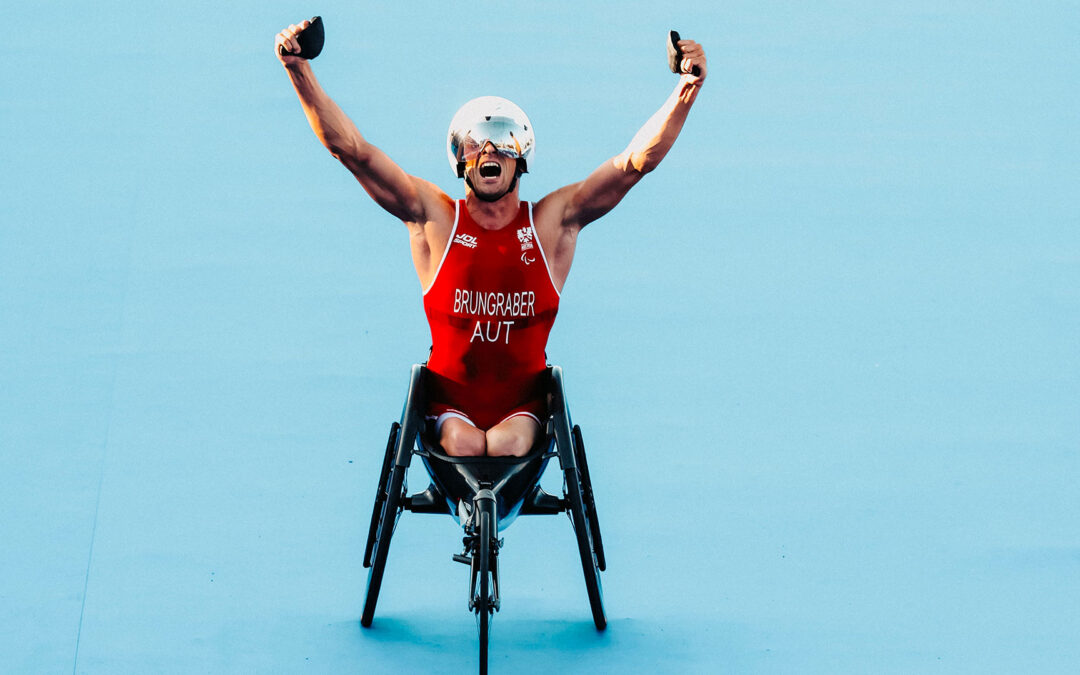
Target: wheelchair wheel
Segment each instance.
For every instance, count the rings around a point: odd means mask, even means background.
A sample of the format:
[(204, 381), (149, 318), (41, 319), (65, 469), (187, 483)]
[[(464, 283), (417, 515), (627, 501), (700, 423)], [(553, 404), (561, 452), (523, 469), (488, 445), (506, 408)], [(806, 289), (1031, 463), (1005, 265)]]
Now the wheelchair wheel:
[(603, 545), (592, 486), (580, 426), (574, 425), (572, 432), (576, 461), (580, 471), (585, 512), (589, 523), (593, 547), (595, 552), (598, 570), (604, 571), (606, 567)]
[(479, 581), (477, 588), (478, 592), (475, 601), (479, 638), (479, 675), (485, 675), (488, 671), (488, 649), (490, 622), (493, 610), (491, 599), (491, 565), (492, 553), (491, 549), (492, 535), (491, 528), (492, 524), (491, 514), (485, 510), (479, 513), (478, 539), (475, 553), (477, 562)]
[(599, 574), (599, 568), (592, 541), (591, 527), (584, 503), (582, 485), (577, 468), (564, 471), (565, 486), (570, 508), (570, 515), (577, 541), (591, 610), (596, 628), (601, 631), (606, 628), (606, 618), (603, 605), (602, 590)]
[(371, 559), (374, 545), (378, 532), (378, 527), (386, 494), (386, 489), (392, 463), (394, 451), (401, 426), (398, 422), (392, 423), (382, 466), (370, 523), (368, 536), (362, 565), (366, 568), (371, 567)]
[(403, 495), (405, 488), (406, 467), (398, 466), (391, 461), (388, 473), (385, 492), (380, 491), (378, 499), (383, 500), (371, 545), (371, 558), (365, 603), (360, 624), (365, 627), (370, 627), (372, 622), (387, 558), (390, 541), (398, 519), (403, 509)]

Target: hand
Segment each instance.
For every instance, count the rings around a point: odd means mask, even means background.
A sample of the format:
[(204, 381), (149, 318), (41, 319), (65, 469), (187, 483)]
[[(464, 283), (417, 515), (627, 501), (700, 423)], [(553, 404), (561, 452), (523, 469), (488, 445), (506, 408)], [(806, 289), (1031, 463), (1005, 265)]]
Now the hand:
[[(293, 24), (276, 35), (274, 47), (274, 51), (280, 61), (287, 67), (293, 66), (308, 60), (298, 55), (301, 50), (297, 37), (300, 33), (311, 25), (311, 20), (305, 20), (298, 24)], [(286, 53), (282, 54), (282, 47)]]
[[(703, 48), (700, 44), (692, 40), (680, 39), (677, 43), (682, 53), (682, 59), (680, 63), (680, 68), (684, 82), (693, 85), (701, 85), (706, 78), (707, 72), (706, 56)], [(700, 70), (696, 76), (692, 74), (695, 66)]]

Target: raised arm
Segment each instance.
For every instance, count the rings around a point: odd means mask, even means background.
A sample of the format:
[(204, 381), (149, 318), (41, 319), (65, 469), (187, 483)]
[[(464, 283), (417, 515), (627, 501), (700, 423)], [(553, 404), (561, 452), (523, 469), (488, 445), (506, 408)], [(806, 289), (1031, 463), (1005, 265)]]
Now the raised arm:
[[(680, 67), (683, 72), (675, 89), (658, 111), (641, 128), (624, 151), (604, 163), (583, 181), (563, 188), (549, 196), (562, 210), (562, 222), (564, 226), (580, 228), (609, 212), (644, 175), (655, 169), (671, 148), (680, 132), (707, 74), (706, 60), (703, 48), (693, 40), (679, 40), (684, 57)], [(694, 65), (699, 68), (699, 75), (691, 75)]]
[[(369, 195), (384, 209), (407, 223), (424, 223), (427, 219), (426, 210), (432, 199), (442, 192), (433, 185), (409, 175), (378, 148), (366, 141), (354, 124), (320, 86), (307, 59), (294, 55), (301, 50), (295, 37), (311, 24), (308, 20), (291, 26), (277, 35), (275, 42), (275, 53), (285, 68), (297, 94), (311, 128), (324, 146), (351, 171)], [(283, 47), (287, 53), (282, 54), (279, 47)]]

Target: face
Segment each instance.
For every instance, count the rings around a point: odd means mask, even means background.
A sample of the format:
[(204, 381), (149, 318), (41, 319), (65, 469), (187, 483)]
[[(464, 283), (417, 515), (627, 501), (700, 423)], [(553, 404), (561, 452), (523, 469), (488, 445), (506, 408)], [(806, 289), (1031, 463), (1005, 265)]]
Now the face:
[(466, 174), (469, 178), (474, 190), (478, 193), (484, 195), (499, 195), (507, 191), (513, 182), (517, 166), (517, 159), (508, 155), (500, 153), (496, 150), (493, 144), (489, 142), (472, 158), (467, 155)]

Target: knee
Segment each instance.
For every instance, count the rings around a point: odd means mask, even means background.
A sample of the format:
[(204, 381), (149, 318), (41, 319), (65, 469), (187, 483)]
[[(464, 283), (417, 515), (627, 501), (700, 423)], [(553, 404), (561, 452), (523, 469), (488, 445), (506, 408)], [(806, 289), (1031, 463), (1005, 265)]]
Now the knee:
[(440, 435), (440, 444), (445, 452), (451, 456), (483, 456), (486, 450), (485, 443), (486, 439), (484, 432), (464, 422), (451, 419), (444, 424)]
[(508, 456), (521, 457), (528, 454), (533, 444), (533, 434), (522, 433), (518, 430), (513, 430), (494, 428), (487, 432), (487, 454), (491, 456)]

